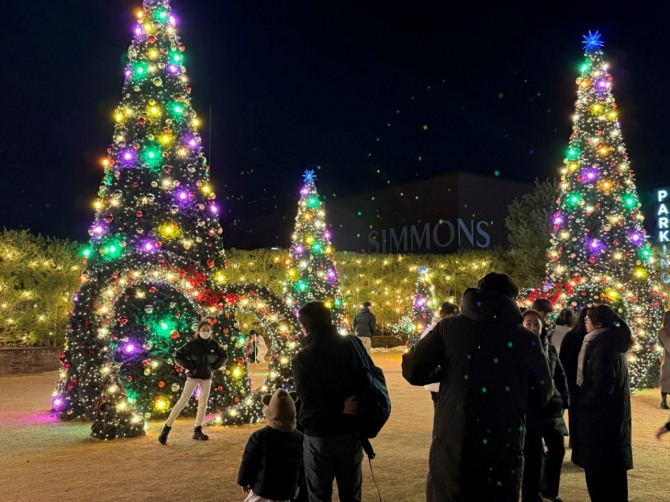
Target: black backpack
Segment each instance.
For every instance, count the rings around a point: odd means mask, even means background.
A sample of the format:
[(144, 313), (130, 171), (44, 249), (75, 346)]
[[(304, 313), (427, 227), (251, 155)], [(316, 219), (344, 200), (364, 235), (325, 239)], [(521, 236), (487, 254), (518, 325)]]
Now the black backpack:
[(363, 388), (358, 398), (359, 432), (363, 438), (375, 438), (388, 420), (391, 412), (391, 403), (384, 375), (382, 369), (376, 366), (365, 349), (361, 341), (355, 336), (350, 336), (358, 358), (365, 372), (365, 377), (363, 381)]

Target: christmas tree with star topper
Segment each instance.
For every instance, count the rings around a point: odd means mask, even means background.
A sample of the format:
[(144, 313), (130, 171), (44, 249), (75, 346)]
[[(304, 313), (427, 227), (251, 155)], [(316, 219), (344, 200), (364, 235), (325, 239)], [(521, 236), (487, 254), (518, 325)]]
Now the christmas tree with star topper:
[(287, 272), (284, 290), (284, 296), (288, 305), (296, 312), (305, 303), (316, 300), (323, 301), (330, 310), (333, 322), (342, 335), (347, 333), (347, 327), (342, 296), (340, 290), (338, 273), (333, 257), (333, 247), (331, 243), (331, 233), (326, 224), (324, 205), (320, 199), (315, 184), (316, 176), (313, 170), (306, 170), (303, 176), (304, 183), (300, 191), (300, 197), (292, 241), (289, 251), (289, 257), (286, 262)]
[[(238, 364), (242, 351), (236, 338), (231, 310), (215, 286), (216, 277), (223, 277), (224, 253), (215, 195), (209, 182), (210, 170), (202, 151), (197, 115), (192, 106), (185, 64), (185, 48), (178, 36), (168, 0), (144, 0), (143, 9), (139, 10), (126, 66), (122, 98), (113, 115), (115, 122), (113, 142), (103, 163), (104, 173), (95, 204), (95, 219), (89, 230), (91, 238), (83, 253), (85, 265), (71, 311), (65, 348), (60, 358), (61, 368), (52, 406), (62, 419), (93, 418), (92, 436), (105, 439), (143, 434), (145, 418), (163, 418), (178, 399), (186, 377), (172, 358), (176, 349), (190, 340), (200, 319), (211, 319), (216, 340), (228, 347), (229, 361), (223, 371), (215, 372), (209, 406), (238, 415), (237, 405), (251, 392), (242, 364)], [(186, 412), (195, 410), (194, 400)]]
[(577, 82), (577, 94), (573, 128), (562, 170), (557, 207), (552, 216), (553, 229), (547, 269), (548, 277), (543, 292), (537, 291), (535, 296), (547, 296), (556, 303), (577, 309), (595, 303), (609, 303), (631, 326), (636, 342), (629, 356), (633, 387), (657, 385), (658, 365), (655, 351), (656, 331), (660, 327), (663, 311), (663, 300), (651, 269), (652, 252), (646, 237), (633, 173), (621, 132), (618, 109), (612, 91), (613, 80), (603, 53), (600, 33), (590, 33), (584, 37), (585, 57)]
[(419, 340), (421, 335), (426, 328), (432, 321), (434, 313), (437, 303), (434, 297), (434, 286), (432, 282), (430, 273), (428, 267), (422, 266), (418, 268), (418, 275), (414, 291), (412, 293), (412, 305), (411, 312), (404, 316), (396, 323), (395, 328), (402, 333), (407, 333), (407, 344), (411, 349)]

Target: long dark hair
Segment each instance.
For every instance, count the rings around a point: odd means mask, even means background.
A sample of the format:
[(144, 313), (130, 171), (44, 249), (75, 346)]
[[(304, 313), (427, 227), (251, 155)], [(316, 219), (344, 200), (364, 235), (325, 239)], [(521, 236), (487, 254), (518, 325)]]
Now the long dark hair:
[(586, 314), (594, 325), (600, 324), (602, 328), (615, 328), (615, 330), (625, 341), (627, 350), (632, 346), (634, 341), (631, 330), (625, 321), (619, 317), (613, 309), (608, 305), (595, 305), (588, 309)]
[(572, 310), (568, 308), (563, 308), (560, 312), (556, 320), (555, 325), (561, 325), (571, 327), (574, 325), (574, 314)]

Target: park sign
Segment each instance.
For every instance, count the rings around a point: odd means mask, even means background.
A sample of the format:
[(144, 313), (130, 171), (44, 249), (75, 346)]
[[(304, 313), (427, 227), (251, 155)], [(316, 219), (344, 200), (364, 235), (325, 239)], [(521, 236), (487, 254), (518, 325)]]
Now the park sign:
[(666, 244), (670, 243), (670, 210), (670, 201), (669, 197), (670, 193), (670, 187), (661, 188), (655, 189), (655, 207), (656, 229), (656, 239), (658, 244)]

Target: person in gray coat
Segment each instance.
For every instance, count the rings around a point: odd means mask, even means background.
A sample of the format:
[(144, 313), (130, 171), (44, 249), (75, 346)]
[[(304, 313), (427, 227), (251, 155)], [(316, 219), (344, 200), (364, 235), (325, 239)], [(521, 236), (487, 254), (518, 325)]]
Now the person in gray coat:
[(670, 407), (667, 402), (667, 396), (670, 392), (670, 311), (666, 311), (664, 315), (663, 327), (658, 332), (658, 342), (663, 348), (663, 360), (660, 377), (661, 397), (661, 402), (660, 407), (663, 409), (670, 409)]
[(492, 272), (479, 281), (477, 289), (468, 289), (463, 295), (460, 315), (442, 320), (402, 358), (402, 375), (411, 385), (424, 385), (436, 380), (436, 367), (441, 366), (439, 396), (434, 418), (433, 434), (429, 457), (429, 470), (426, 488), (426, 501), (431, 502), (482, 501), (519, 502), (523, 469), (523, 452), (527, 411), (545, 406), (554, 392), (549, 366), (536, 335), (521, 326), (521, 314), (515, 300), (519, 289), (508, 274)]
[(373, 313), (370, 311), (371, 303), (367, 301), (362, 304), (362, 308), (357, 312), (353, 319), (352, 326), (355, 334), (360, 339), (367, 351), (369, 353), (372, 346), (371, 339), (374, 333), (376, 326), (376, 319)]

